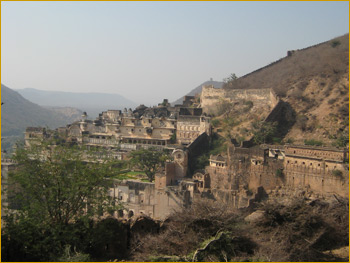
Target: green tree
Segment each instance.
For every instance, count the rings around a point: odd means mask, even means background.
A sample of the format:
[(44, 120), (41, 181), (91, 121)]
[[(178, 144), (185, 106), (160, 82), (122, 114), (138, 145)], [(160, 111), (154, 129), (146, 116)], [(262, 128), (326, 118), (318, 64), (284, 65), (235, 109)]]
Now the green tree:
[(277, 130), (277, 122), (271, 122), (257, 121), (252, 123), (252, 132), (254, 137), (253, 138), (254, 143), (259, 144), (265, 143), (271, 141), (272, 138), (275, 134)]
[(236, 74), (235, 73), (231, 73), (229, 77), (223, 79), (224, 84), (225, 83), (228, 83), (236, 80), (237, 78)]
[(142, 149), (135, 151), (131, 152), (130, 156), (131, 158), (130, 162), (133, 167), (138, 168), (144, 171), (146, 174), (150, 182), (154, 181), (154, 177), (156, 172), (160, 167), (164, 166), (165, 162), (168, 158), (167, 154), (163, 151), (158, 151), (154, 149)]
[(105, 179), (111, 175), (112, 160), (108, 159), (103, 160), (100, 156), (97, 162), (93, 153), (76, 148), (68, 148), (64, 146), (56, 145), (54, 147), (39, 145), (34, 146), (29, 149), (21, 149), (17, 151), (14, 159), (18, 162), (18, 167), (11, 177), (10, 182), (15, 185), (17, 190), (16, 197), (17, 201), (20, 205), (20, 212), (23, 212), (30, 217), (39, 217), (46, 222), (53, 224), (68, 224), (84, 217), (91, 217), (96, 215), (97, 211), (106, 210), (110, 202), (107, 192), (108, 188)]
[(97, 219), (101, 215), (113, 208), (118, 209), (108, 194), (108, 178), (113, 172), (112, 168), (113, 161), (109, 159), (95, 158), (93, 153), (76, 148), (69, 148), (59, 145), (52, 146), (48, 145), (37, 145), (27, 149), (18, 149), (14, 158), (18, 164), (17, 169), (9, 175), (9, 194), (10, 208), (17, 210), (15, 214), (9, 213), (5, 218), (6, 224), (1, 234), (7, 242), (2, 247), (2, 251), (18, 251), (15, 253), (7, 254), (8, 258), (21, 259), (25, 261), (37, 261), (56, 260), (58, 256), (62, 254), (66, 245), (71, 245), (75, 249), (78, 245), (83, 250), (89, 246), (81, 239), (82, 235), (88, 240), (89, 225), (92, 219)]
[(346, 147), (349, 143), (349, 138), (348, 133), (343, 132), (345, 133), (339, 135), (336, 140), (334, 144), (334, 146), (341, 147)]

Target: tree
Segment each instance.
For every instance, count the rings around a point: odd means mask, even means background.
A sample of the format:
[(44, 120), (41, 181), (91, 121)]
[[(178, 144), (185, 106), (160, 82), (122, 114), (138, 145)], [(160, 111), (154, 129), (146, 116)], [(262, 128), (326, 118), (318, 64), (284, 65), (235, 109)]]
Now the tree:
[(277, 130), (277, 122), (269, 122), (257, 121), (252, 123), (252, 128), (253, 128), (252, 132), (254, 137), (253, 136), (254, 143), (259, 144), (265, 143), (266, 142), (271, 141), (272, 137), (273, 137)]
[(335, 143), (333, 143), (335, 146), (340, 147), (346, 147), (349, 143), (349, 139), (348, 132), (343, 132), (343, 133), (339, 135), (336, 139)]
[(18, 191), (16, 195), (21, 207), (20, 211), (25, 213), (29, 216), (39, 217), (43, 220), (52, 224), (68, 224), (84, 217), (90, 217), (94, 216), (110, 203), (105, 179), (112, 174), (111, 168), (112, 164), (110, 159), (96, 161), (92, 153), (74, 147), (70, 148), (57, 145), (53, 147), (42, 145), (34, 146), (29, 149), (21, 149), (17, 151), (14, 158), (18, 164), (18, 168), (15, 173), (11, 176), (10, 181), (17, 186)]
[(130, 156), (131, 158), (130, 162), (133, 167), (137, 167), (145, 172), (150, 182), (152, 182), (154, 179), (155, 174), (158, 169), (163, 166), (165, 162), (168, 158), (164, 151), (158, 151), (155, 149), (142, 149), (135, 151), (131, 152)]
[(228, 83), (236, 80), (237, 78), (237, 77), (235, 73), (231, 73), (229, 77), (223, 79), (223, 82), (227, 84)]
[(10, 208), (16, 208), (16, 214), (10, 214), (5, 218), (6, 224), (2, 234), (8, 242), (2, 247), (2, 251), (10, 251), (15, 247), (17, 252), (8, 258), (15, 257), (15, 262), (19, 258), (25, 261), (39, 261), (54, 260), (63, 253), (65, 247), (70, 244), (74, 249), (79, 246), (83, 249), (89, 247), (88, 243), (83, 246), (82, 235), (87, 239), (90, 222), (111, 209), (117, 209), (108, 193), (108, 182), (107, 177), (113, 173), (112, 167), (113, 161), (109, 159), (96, 159), (93, 153), (77, 148), (69, 148), (59, 145), (36, 145), (28, 149), (18, 149), (14, 158), (18, 165), (14, 173), (9, 175), (9, 189), (13, 190), (9, 194)]

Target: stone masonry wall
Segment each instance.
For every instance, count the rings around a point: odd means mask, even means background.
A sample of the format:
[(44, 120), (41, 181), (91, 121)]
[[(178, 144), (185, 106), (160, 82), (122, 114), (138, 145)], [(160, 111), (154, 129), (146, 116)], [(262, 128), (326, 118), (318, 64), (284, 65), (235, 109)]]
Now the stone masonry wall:
[(224, 101), (232, 103), (244, 100), (253, 102), (255, 106), (263, 106), (269, 104), (272, 108), (276, 106), (279, 100), (275, 93), (270, 89), (233, 89), (229, 90), (221, 89), (217, 89), (210, 86), (203, 86), (201, 96), (201, 106), (205, 113), (213, 113), (217, 110), (217, 106)]
[(342, 176), (335, 175), (329, 170), (324, 168), (316, 167), (310, 167), (300, 164), (302, 165), (286, 165), (284, 172), (286, 181), (285, 185), (290, 188), (304, 188), (326, 196), (336, 194), (344, 197), (348, 197), (349, 193), (348, 176), (348, 172), (346, 168), (340, 166), (342, 165), (337, 165), (339, 170), (342, 171)]
[(283, 163), (282, 161), (274, 160), (275, 161), (271, 161), (267, 164), (259, 165), (254, 165), (252, 164), (250, 168), (249, 189), (255, 190), (259, 188), (258, 187), (262, 186), (266, 190), (270, 190), (276, 188), (276, 186), (280, 186), (284, 184), (284, 178), (281, 174), (281, 176), (277, 176), (277, 170), (279, 169), (283, 169)]

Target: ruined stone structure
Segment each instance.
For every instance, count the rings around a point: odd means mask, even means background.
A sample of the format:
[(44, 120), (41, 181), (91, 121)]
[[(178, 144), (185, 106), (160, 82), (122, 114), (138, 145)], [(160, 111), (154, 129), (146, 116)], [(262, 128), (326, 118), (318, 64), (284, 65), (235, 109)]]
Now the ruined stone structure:
[(201, 95), (200, 99), (202, 108), (205, 113), (214, 113), (218, 110), (218, 106), (224, 102), (228, 102), (231, 104), (241, 101), (252, 101), (255, 107), (258, 107), (265, 110), (266, 112), (270, 112), (279, 102), (279, 98), (272, 89), (218, 89), (211, 86), (203, 86)]
[(349, 181), (348, 150), (344, 149), (319, 147), (297, 146), (285, 146), (284, 175), (285, 175), (286, 185), (292, 188), (300, 187), (327, 195), (338, 194), (342, 196), (347, 197), (349, 193), (348, 183)]
[(166, 163), (164, 170), (157, 173), (155, 177), (155, 183), (142, 182), (134, 180), (126, 180), (121, 183), (116, 183), (114, 188), (110, 189), (111, 196), (123, 204), (126, 210), (122, 211), (118, 211), (116, 216), (121, 217), (130, 217), (134, 215), (145, 215), (159, 219), (163, 219), (171, 213), (184, 207), (188, 206), (193, 202), (194, 194), (198, 192), (197, 185), (194, 181), (189, 178), (185, 178), (187, 171), (187, 165), (188, 161), (187, 156), (187, 152), (179, 149), (175, 149), (172, 154), (174, 161)]
[(348, 197), (348, 149), (300, 146), (275, 146), (261, 145), (263, 146), (248, 149), (229, 147), (228, 152), (228, 156), (211, 156), (210, 161), (210, 165), (206, 168), (206, 172), (210, 178), (210, 190), (216, 199), (223, 201), (237, 207), (237, 200), (230, 196), (245, 196), (244, 190), (239, 193), (237, 190), (248, 189), (253, 193), (245, 197), (248, 203), (257, 200), (262, 197), (267, 197), (266, 193), (273, 194), (279, 191), (275, 189), (286, 189), (281, 191), (290, 193), (300, 190), (304, 193), (308, 193), (326, 197), (332, 195), (339, 195), (344, 197)]

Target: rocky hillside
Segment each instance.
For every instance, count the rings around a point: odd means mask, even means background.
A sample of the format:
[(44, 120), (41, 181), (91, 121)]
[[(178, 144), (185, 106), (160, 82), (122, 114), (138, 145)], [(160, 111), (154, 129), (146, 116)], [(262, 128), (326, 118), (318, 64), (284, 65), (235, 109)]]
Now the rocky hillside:
[(75, 108), (69, 107), (52, 107), (46, 106), (48, 107), (43, 107), (50, 110), (58, 114), (59, 114), (60, 118), (63, 119), (64, 122), (68, 121), (68, 122), (64, 124), (68, 124), (80, 119), (83, 113), (84, 112), (80, 110)]
[(82, 112), (76, 109), (72, 108), (67, 109), (67, 108), (54, 109), (44, 108), (25, 99), (17, 92), (1, 84), (1, 100), (3, 104), (1, 107), (1, 125), (2, 149), (9, 149), (14, 142), (19, 139), (24, 137), (24, 132), (27, 126), (38, 126), (54, 128), (68, 124), (80, 118)]
[(348, 137), (349, 97), (349, 34), (342, 36), (320, 44), (300, 50), (288, 51), (286, 57), (269, 65), (228, 83), (224, 85), (224, 89), (248, 89), (271, 88), (286, 102), (289, 104), (293, 112), (295, 124), (289, 130), (284, 139), (289, 142), (302, 143), (306, 140), (317, 144), (330, 145), (340, 144), (344, 137)]

